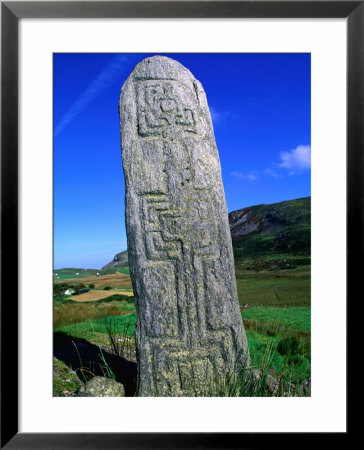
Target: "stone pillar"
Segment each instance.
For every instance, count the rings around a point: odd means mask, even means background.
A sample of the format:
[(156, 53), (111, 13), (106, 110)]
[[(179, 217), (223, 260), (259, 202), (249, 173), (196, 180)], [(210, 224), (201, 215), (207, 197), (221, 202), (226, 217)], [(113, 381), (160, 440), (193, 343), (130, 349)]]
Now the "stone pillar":
[(168, 396), (213, 395), (218, 384), (228, 383), (249, 359), (247, 342), (237, 296), (232, 247), (219, 158), (206, 96), (201, 84), (186, 68), (176, 61), (165, 57), (155, 56), (144, 59), (137, 65), (123, 86), (119, 105), (122, 142), (122, 156), (126, 187), (126, 221), (129, 261), (137, 312), (136, 342), (138, 363), (137, 396)]

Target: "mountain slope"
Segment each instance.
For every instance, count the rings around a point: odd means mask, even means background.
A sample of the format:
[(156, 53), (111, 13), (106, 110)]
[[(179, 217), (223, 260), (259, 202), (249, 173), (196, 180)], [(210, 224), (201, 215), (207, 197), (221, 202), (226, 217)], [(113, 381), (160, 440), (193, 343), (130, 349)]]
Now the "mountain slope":
[(128, 267), (128, 254), (127, 250), (125, 250), (115, 255), (112, 261), (102, 267), (101, 271), (106, 271), (110, 269), (124, 267)]
[(229, 222), (234, 249), (240, 249), (234, 254), (244, 256), (255, 256), (261, 254), (284, 253), (299, 253), (310, 254), (311, 216), (311, 197), (300, 198), (300, 199), (285, 201), (279, 203), (258, 205), (246, 208), (229, 213)]

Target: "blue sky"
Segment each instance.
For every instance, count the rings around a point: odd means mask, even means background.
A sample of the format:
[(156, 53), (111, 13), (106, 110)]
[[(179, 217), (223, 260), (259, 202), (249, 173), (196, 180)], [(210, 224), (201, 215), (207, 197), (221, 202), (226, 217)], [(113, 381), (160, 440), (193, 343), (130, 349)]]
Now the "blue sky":
[[(213, 121), (216, 140), (219, 152), (225, 193), (229, 212), (256, 204), (277, 202), (311, 195), (311, 71), (309, 54), (165, 54), (186, 66), (202, 84), (205, 89)], [(54, 267), (58, 269), (64, 267), (99, 268), (111, 260), (115, 253), (126, 249), (126, 237), (124, 219), (124, 182), (121, 159), (118, 101), (122, 85), (138, 62), (151, 54), (55, 54), (53, 67), (54, 85)]]

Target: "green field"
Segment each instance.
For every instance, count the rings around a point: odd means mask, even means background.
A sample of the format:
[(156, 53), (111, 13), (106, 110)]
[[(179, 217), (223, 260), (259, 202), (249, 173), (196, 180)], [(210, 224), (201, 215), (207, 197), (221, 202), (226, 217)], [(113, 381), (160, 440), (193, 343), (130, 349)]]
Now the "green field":
[(274, 307), (262, 307), (260, 308), (249, 308), (243, 311), (242, 313), (244, 320), (254, 321), (258, 323), (263, 323), (266, 325), (278, 324), (280, 329), (291, 330), (303, 333), (310, 333), (311, 325), (311, 307), (290, 307), (286, 308)]
[(258, 272), (236, 269), (236, 276), (238, 295), (239, 301), (241, 305), (257, 305), (287, 307), (288, 306), (310, 306), (310, 293), (311, 287), (310, 266), (301, 266), (291, 270), (265, 271)]
[(118, 334), (123, 335), (134, 336), (136, 321), (135, 309), (129, 308), (133, 312), (120, 316), (107, 316), (99, 319), (86, 321), (76, 324), (64, 326), (56, 330), (65, 333), (70, 336), (90, 340), (104, 342), (103, 335), (107, 335), (110, 326), (117, 330)]
[(117, 272), (128, 275), (131, 273), (128, 267), (115, 267), (103, 271), (99, 269), (86, 269), (68, 268), (64, 269), (54, 270), (53, 273), (54, 280), (77, 279), (81, 279), (87, 277), (96, 276), (98, 273), (102, 275), (109, 275), (113, 274)]
[(115, 294), (107, 298), (96, 301), (83, 303), (74, 301), (68, 296), (63, 295), (55, 296), (53, 300), (53, 323), (54, 331), (63, 330), (63, 327), (82, 323), (87, 324), (91, 321), (101, 319), (112, 316), (121, 316), (135, 312), (134, 300), (133, 297), (128, 297), (121, 294)]
[(55, 280), (61, 280), (75, 278), (75, 279), (87, 277), (92, 276), (96, 276), (97, 273), (100, 273), (100, 270), (96, 269), (90, 269), (70, 268), (62, 268), (64, 269), (53, 270), (53, 276)]
[(101, 271), (102, 275), (111, 274), (115, 274), (113, 273), (119, 272), (123, 274), (130, 275), (130, 271), (128, 267), (113, 267), (115, 268), (106, 269), (108, 270)]
[(293, 307), (283, 308), (266, 306), (268, 307), (250, 308), (244, 310), (242, 314), (247, 334), (252, 362), (253, 365), (259, 367), (269, 342), (274, 346), (274, 351), (272, 356), (271, 367), (275, 373), (281, 373), (285, 372), (293, 382), (301, 383), (310, 376), (311, 364), (311, 341), (310, 337), (311, 325), (311, 307)]

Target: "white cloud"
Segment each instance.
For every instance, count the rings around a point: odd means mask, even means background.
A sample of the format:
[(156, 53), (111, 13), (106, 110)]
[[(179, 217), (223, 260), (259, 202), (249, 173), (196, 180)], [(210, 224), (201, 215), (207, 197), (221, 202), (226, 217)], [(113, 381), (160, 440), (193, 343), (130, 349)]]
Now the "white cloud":
[(211, 107), (210, 108), (210, 112), (211, 118), (214, 124), (217, 124), (219, 121), (221, 117), (221, 115), (215, 108)]
[(311, 145), (299, 145), (294, 149), (288, 152), (281, 152), (280, 155), (281, 162), (279, 163), (279, 167), (290, 169), (290, 175), (292, 175), (298, 171), (304, 170), (306, 169), (310, 169), (311, 165)]
[(283, 178), (282, 176), (278, 174), (273, 170), (269, 168), (267, 168), (266, 170), (265, 168), (264, 174), (269, 177), (278, 179), (279, 178)]
[(208, 108), (210, 109), (210, 113), (213, 124), (215, 127), (226, 121), (227, 119), (235, 117), (234, 116), (234, 114), (230, 111), (220, 111), (216, 110), (212, 105)]
[(120, 75), (120, 70), (130, 58), (124, 55), (116, 55), (94, 79), (70, 107), (57, 125), (54, 130), (54, 136), (59, 135), (68, 124), (97, 97), (111, 85)]
[(247, 171), (243, 173), (234, 171), (229, 174), (231, 175), (238, 178), (239, 178), (252, 181), (256, 180), (258, 176), (258, 172), (257, 171), (247, 172)]

